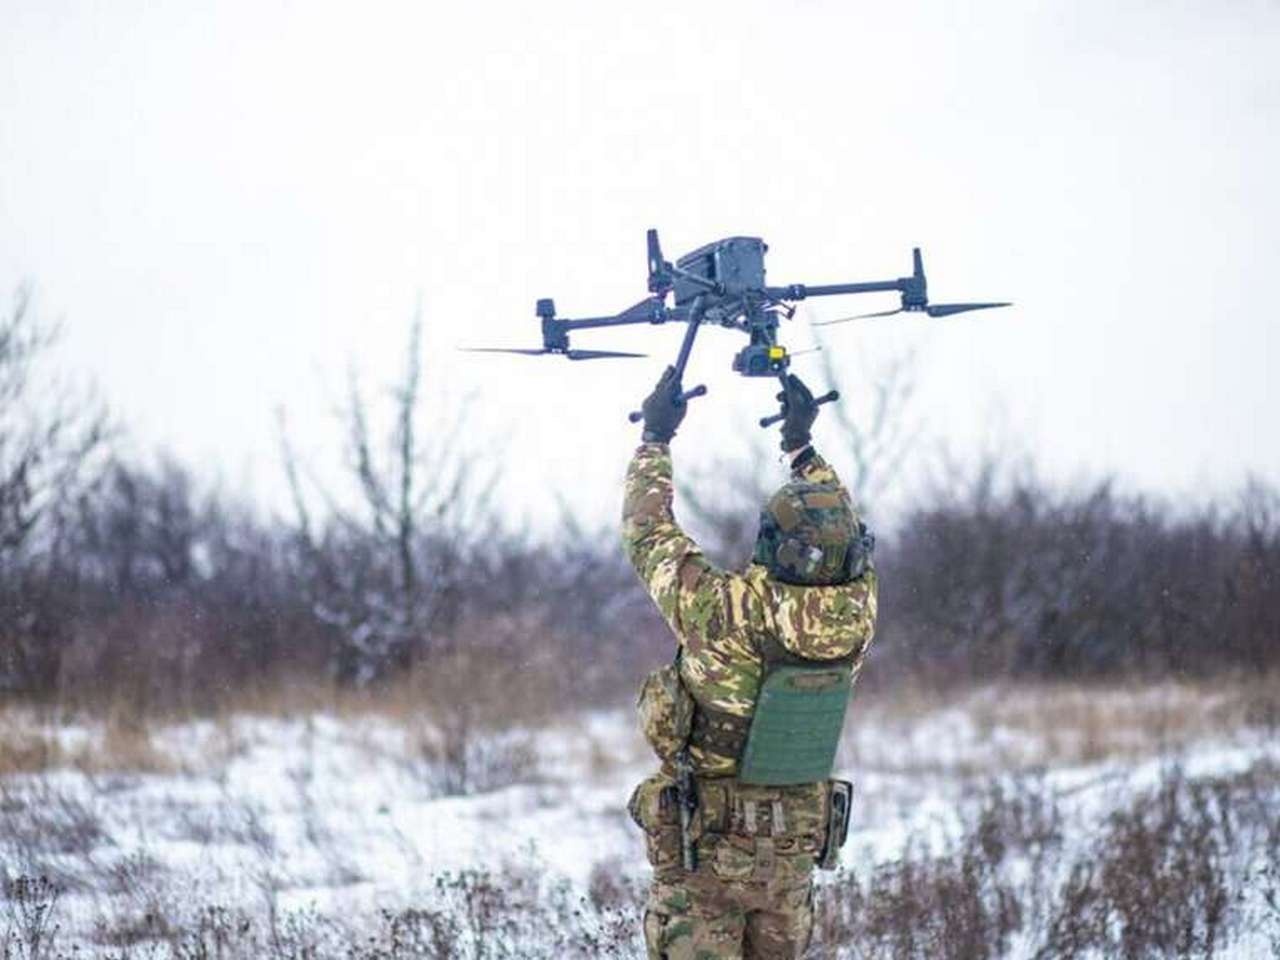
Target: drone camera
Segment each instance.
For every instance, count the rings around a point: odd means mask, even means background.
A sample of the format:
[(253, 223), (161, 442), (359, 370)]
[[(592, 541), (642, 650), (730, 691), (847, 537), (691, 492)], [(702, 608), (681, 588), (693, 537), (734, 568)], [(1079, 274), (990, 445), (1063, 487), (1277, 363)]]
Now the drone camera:
[(790, 358), (785, 348), (779, 345), (759, 344), (751, 344), (741, 350), (734, 358), (733, 370), (745, 376), (758, 377), (775, 377), (785, 372), (789, 365)]
[[(680, 270), (719, 285), (724, 294), (735, 295), (763, 287), (765, 274), (764, 257), (767, 247), (762, 239), (750, 237), (731, 237), (709, 244), (683, 256), (676, 262)], [(706, 291), (702, 286), (677, 276), (673, 285), (676, 305), (683, 305)]]

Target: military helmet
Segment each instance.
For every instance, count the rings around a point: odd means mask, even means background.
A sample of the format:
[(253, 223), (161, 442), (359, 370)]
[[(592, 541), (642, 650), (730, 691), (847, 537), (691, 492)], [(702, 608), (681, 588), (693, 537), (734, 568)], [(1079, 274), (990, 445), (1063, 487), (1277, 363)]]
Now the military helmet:
[(841, 584), (860, 576), (869, 565), (875, 539), (860, 520), (843, 490), (837, 486), (796, 480), (788, 483), (769, 499), (762, 510), (753, 561), (766, 566), (774, 580), (790, 584), (820, 586)]

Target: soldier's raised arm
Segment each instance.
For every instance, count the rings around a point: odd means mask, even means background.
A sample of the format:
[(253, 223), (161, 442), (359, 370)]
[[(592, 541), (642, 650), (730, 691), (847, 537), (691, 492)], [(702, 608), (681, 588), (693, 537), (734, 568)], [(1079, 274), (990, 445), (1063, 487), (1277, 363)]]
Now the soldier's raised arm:
[(706, 560), (700, 547), (680, 528), (673, 515), (673, 469), (669, 443), (685, 414), (686, 402), (681, 397), (681, 386), (670, 367), (644, 405), (645, 423), (643, 442), (634, 455), (628, 469), (623, 510), (623, 544), (629, 559), (665, 618), (682, 643), (692, 637), (711, 641), (720, 628), (721, 604), (707, 604), (703, 611), (697, 598), (709, 586), (728, 576)]
[[(851, 493), (843, 484), (834, 468), (816, 452), (811, 440), (811, 429), (818, 412), (818, 407), (809, 388), (796, 375), (787, 375), (783, 393), (778, 395), (783, 405), (782, 449), (791, 462), (792, 480), (821, 486), (837, 491), (851, 517), (857, 517), (857, 510)], [(857, 519), (857, 528), (848, 548), (856, 553), (847, 561), (853, 576), (846, 589), (855, 600), (856, 614), (845, 618), (843, 626), (846, 635), (856, 637), (863, 646), (863, 654), (873, 638), (876, 615), (877, 578), (871, 557), (875, 540), (861, 521)], [(855, 665), (855, 674), (861, 663), (860, 659)]]
[(844, 487), (834, 469), (816, 453), (811, 444), (811, 430), (818, 413), (818, 407), (809, 388), (793, 373), (786, 377), (784, 389), (778, 396), (783, 408), (782, 440), (781, 445), (784, 454), (790, 457), (793, 478), (810, 482)]

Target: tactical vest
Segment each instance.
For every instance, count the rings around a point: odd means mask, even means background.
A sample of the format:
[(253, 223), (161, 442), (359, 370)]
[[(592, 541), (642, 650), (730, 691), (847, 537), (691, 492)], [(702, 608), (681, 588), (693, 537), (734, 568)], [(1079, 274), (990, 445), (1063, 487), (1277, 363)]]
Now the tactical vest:
[(761, 684), (751, 716), (741, 717), (697, 703), (689, 743), (705, 752), (738, 759), (738, 781), (755, 785), (796, 785), (826, 780), (831, 774), (849, 700), (852, 670), (858, 650), (836, 659), (820, 661), (804, 659), (790, 652), (774, 637), (766, 634), (758, 643), (765, 667)]

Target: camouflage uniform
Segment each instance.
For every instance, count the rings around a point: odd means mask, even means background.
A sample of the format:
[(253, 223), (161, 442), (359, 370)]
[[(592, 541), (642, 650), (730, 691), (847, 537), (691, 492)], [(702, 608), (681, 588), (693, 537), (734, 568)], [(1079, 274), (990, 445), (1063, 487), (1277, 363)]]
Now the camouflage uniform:
[[(828, 784), (820, 783), (780, 787), (749, 786), (736, 780), (737, 754), (715, 750), (715, 736), (692, 737), (689, 750), (698, 782), (699, 804), (691, 832), (696, 839), (699, 869), (687, 875), (681, 867), (678, 813), (670, 799), (673, 770), (669, 762), (636, 789), (629, 806), (633, 817), (644, 829), (654, 876), (643, 924), (650, 958), (792, 958), (801, 956), (812, 930), (812, 869), (824, 839)], [(876, 577), (871, 569), (846, 584), (824, 587), (789, 585), (772, 580), (763, 566), (753, 564), (742, 574), (717, 570), (673, 519), (672, 461), (667, 444), (645, 443), (637, 451), (628, 470), (623, 533), (627, 554), (680, 643), (679, 676), (696, 706), (694, 716), (751, 717), (765, 667), (760, 645), (773, 639), (793, 655), (814, 660), (851, 656), (855, 677), (872, 637), (876, 611)], [(836, 487), (847, 498), (834, 471), (814, 453), (795, 472), (795, 478)]]

